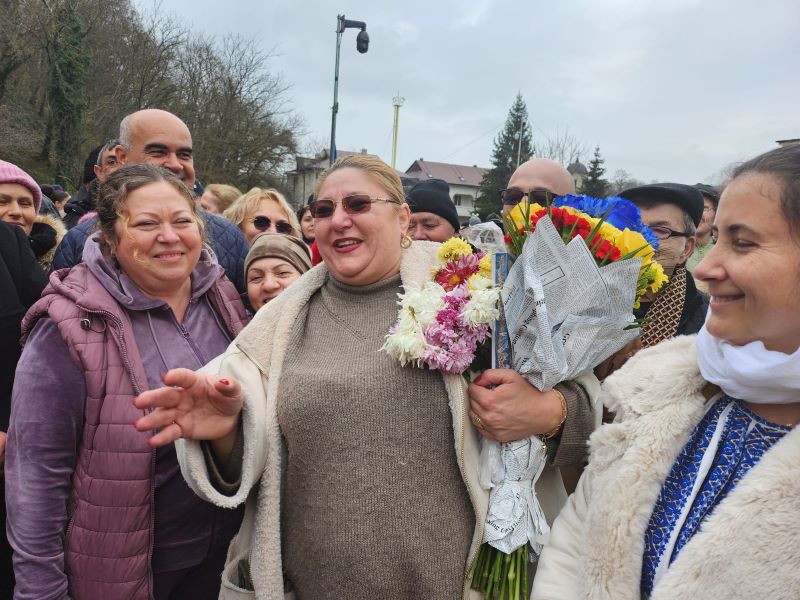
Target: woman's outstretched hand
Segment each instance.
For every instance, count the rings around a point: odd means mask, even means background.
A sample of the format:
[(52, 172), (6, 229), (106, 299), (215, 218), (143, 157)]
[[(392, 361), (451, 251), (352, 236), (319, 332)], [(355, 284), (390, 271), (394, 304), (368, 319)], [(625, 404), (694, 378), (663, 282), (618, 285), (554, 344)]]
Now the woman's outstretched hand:
[(133, 400), (134, 405), (141, 409), (156, 409), (134, 422), (136, 429), (143, 432), (155, 429), (161, 430), (150, 438), (149, 443), (152, 447), (164, 446), (180, 438), (215, 441), (234, 435), (243, 403), (240, 384), (235, 380), (220, 378), (182, 368), (170, 370), (162, 377), (166, 387), (144, 392)]

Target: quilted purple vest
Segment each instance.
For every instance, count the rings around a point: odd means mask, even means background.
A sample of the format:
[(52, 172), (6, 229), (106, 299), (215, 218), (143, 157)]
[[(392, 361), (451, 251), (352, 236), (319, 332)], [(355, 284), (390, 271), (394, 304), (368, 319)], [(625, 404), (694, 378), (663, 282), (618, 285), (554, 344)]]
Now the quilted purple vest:
[[(149, 600), (152, 596), (152, 577), (150, 566), (153, 541), (155, 451), (147, 445), (151, 433), (139, 433), (131, 424), (143, 414), (132, 405), (132, 397), (147, 389), (147, 380), (126, 313), (84, 265), (80, 263), (65, 276), (63, 271), (54, 273), (40, 300), (30, 310), (22, 323), (23, 343), (38, 319), (47, 316), (56, 323), (73, 359), (83, 369), (87, 391), (82, 439), (73, 476), (69, 507), (69, 521), (65, 539), (66, 571), (69, 581), (69, 595), (74, 600), (116, 599)], [(222, 277), (208, 292), (210, 302), (232, 336), (237, 336), (247, 320), (235, 287)]]

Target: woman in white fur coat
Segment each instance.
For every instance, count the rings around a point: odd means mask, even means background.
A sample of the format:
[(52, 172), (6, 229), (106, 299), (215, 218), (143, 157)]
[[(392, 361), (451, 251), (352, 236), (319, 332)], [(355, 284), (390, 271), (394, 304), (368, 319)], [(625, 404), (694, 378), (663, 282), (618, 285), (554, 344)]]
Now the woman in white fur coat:
[(713, 229), (718, 242), (696, 269), (695, 276), (707, 283), (712, 297), (706, 323), (697, 337), (680, 337), (641, 352), (604, 383), (606, 406), (617, 414), (615, 422), (597, 430), (590, 439), (591, 459), (577, 489), (553, 525), (549, 544), (542, 554), (532, 594), (534, 600), (666, 600), (758, 598), (793, 600), (800, 598), (800, 537), (796, 525), (800, 509), (800, 349), (800, 294), (798, 288), (800, 257), (800, 146), (776, 149), (738, 166), (722, 196)]

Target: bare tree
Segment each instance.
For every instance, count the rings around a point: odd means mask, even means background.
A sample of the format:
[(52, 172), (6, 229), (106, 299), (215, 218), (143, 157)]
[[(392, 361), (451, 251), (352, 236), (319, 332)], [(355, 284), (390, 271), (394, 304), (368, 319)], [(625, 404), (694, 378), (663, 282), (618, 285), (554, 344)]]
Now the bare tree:
[(550, 136), (546, 136), (543, 141), (534, 143), (534, 155), (538, 157), (547, 158), (551, 159), (565, 166), (580, 159), (580, 157), (590, 154), (589, 146), (571, 133), (567, 126), (562, 130), (557, 128), (555, 134)]
[(644, 182), (636, 179), (630, 173), (623, 169), (617, 169), (609, 181), (609, 195), (617, 195), (623, 190), (642, 185), (644, 185)]
[(300, 148), (300, 153), (306, 156), (314, 157), (318, 155), (323, 151), (329, 150), (329, 139), (321, 135), (307, 135)]
[[(4, 159), (13, 160), (46, 180), (56, 175), (56, 162), (61, 160), (60, 175), (71, 170), (70, 179), (78, 184), (79, 162), (91, 148), (116, 135), (121, 117), (140, 108), (159, 107), (183, 117), (192, 132), (199, 176), (205, 180), (229, 181), (240, 186), (280, 184), (280, 172), (296, 150), (298, 135), (303, 133), (302, 123), (287, 102), (288, 84), (270, 69), (270, 54), (261, 50), (254, 41), (232, 36), (218, 40), (190, 35), (180, 19), (161, 10), (158, 2), (144, 13), (128, 0), (0, 0), (2, 23), (14, 23), (14, 27), (0, 27), (0, 92), (5, 85), (6, 93), (0, 97), (0, 137), (3, 141)], [(54, 97), (64, 106), (80, 99), (71, 90), (52, 85), (51, 79), (64, 24), (58, 18), (65, 7), (77, 13), (85, 37), (71, 49), (85, 51), (91, 60), (86, 71), (82, 127), (69, 138), (74, 142), (70, 165), (63, 164), (64, 151), (54, 152), (56, 140), (65, 138)]]
[(268, 70), (271, 55), (258, 48), (254, 41), (230, 35), (217, 44), (214, 40), (198, 36), (185, 43), (176, 62), (176, 81), (180, 96), (177, 105), (180, 114), (192, 132), (196, 150), (196, 164), (199, 176), (207, 180), (226, 181), (244, 187), (280, 183), (280, 174), (287, 160), (297, 149), (296, 134), (301, 126), (300, 120), (288, 107), (286, 94), (288, 87), (281, 77)]

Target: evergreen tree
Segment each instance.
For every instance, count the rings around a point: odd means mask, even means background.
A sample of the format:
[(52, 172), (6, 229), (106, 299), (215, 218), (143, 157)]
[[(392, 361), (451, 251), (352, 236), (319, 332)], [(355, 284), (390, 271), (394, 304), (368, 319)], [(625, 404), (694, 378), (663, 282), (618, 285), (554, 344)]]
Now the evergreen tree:
[(599, 146), (595, 148), (593, 159), (590, 161), (588, 173), (581, 186), (580, 193), (595, 197), (602, 198), (608, 194), (609, 190), (609, 183), (603, 176), (606, 170), (604, 166), (604, 160), (601, 156)]
[(58, 19), (58, 29), (52, 45), (52, 61), (49, 69), (48, 96), (50, 107), (50, 120), (47, 130), (52, 132), (52, 150), (57, 182), (66, 185), (72, 174), (79, 168), (80, 149), (83, 133), (84, 114), (86, 107), (86, 81), (90, 63), (90, 56), (83, 46), (87, 33), (81, 18), (72, 2), (68, 2), (60, 8)]
[(519, 164), (530, 159), (532, 154), (532, 138), (526, 105), (520, 93), (518, 93), (507, 117), (504, 128), (495, 139), (492, 157), (492, 167), (485, 175), (481, 183), (476, 204), (477, 211), (483, 221), (490, 213), (501, 214), (502, 206), (499, 195), (501, 190), (505, 189), (511, 176)]

